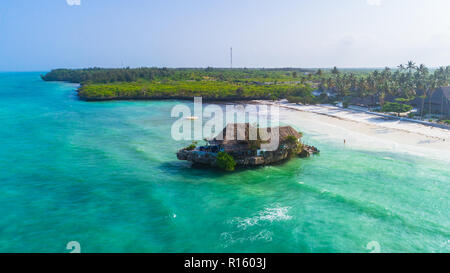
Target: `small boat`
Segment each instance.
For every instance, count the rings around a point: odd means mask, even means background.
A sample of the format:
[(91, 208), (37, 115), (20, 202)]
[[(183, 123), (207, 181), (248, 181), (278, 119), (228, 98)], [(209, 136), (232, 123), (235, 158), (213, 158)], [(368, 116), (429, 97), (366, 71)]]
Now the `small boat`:
[(196, 116), (188, 116), (190, 117), (186, 117), (185, 119), (190, 120), (196, 120), (199, 118)]

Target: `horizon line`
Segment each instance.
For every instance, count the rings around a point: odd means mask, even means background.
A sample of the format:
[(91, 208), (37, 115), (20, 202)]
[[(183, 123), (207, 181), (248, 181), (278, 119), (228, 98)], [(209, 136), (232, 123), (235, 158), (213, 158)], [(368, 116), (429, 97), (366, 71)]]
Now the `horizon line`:
[[(88, 67), (72, 67), (70, 68), (66, 67), (62, 67), (46, 69), (14, 70), (1, 70), (0, 68), (0, 73), (11, 72), (44, 72), (59, 69), (79, 70), (86, 69), (98, 68), (103, 69), (124, 69), (128, 68), (132, 69), (145, 68), (156, 68), (160, 69), (164, 68), (171, 69), (205, 69), (209, 68), (218, 69), (228, 70), (251, 69), (298, 69), (311, 70), (326, 69), (324, 70), (332, 69), (335, 67), (342, 70), (349, 70), (353, 69), (357, 70), (380, 69), (388, 68), (397, 70), (398, 66), (385, 66), (363, 67), (353, 67), (347, 66), (339, 67), (341, 66), (319, 67), (293, 67), (289, 66), (261, 67), (237, 67), (229, 68), (231, 67), (211, 66), (185, 67), (163, 66), (124, 66), (118, 67), (96, 66), (90, 66)], [(442, 65), (438, 66), (430, 66), (427, 68), (433, 69), (437, 69), (441, 67), (446, 67), (450, 65)]]

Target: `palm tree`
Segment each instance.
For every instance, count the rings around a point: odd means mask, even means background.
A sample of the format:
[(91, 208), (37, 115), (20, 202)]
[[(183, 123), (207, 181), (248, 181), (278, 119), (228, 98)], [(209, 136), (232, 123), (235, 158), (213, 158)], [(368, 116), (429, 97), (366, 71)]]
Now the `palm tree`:
[(338, 74), (335, 79), (335, 85), (336, 91), (338, 94), (338, 98), (340, 99), (344, 99), (344, 97), (348, 96), (350, 91), (351, 83), (350, 79), (351, 75), (345, 74), (340, 75)]
[(373, 73), (375, 74), (375, 78), (378, 78), (377, 83), (377, 94), (379, 98), (379, 102), (381, 107), (383, 107), (385, 98), (387, 93), (391, 93), (392, 92), (391, 87), (391, 77), (392, 77), (391, 73), (390, 68), (386, 67), (381, 73)]
[[(437, 87), (442, 87), (448, 84), (448, 75), (446, 74), (446, 70), (444, 67), (440, 67), (439, 69), (434, 72), (434, 77), (435, 75)], [(444, 93), (442, 93), (441, 100), (441, 117), (443, 114), (444, 97)]]
[(420, 73), (424, 75), (428, 74), (428, 72), (429, 72), (427, 67), (423, 64), (422, 64), (418, 67), (415, 68), (420, 72), (418, 73)]
[(394, 95), (402, 97), (401, 91), (402, 83), (402, 75), (400, 71), (398, 70), (396, 70), (392, 75), (392, 82), (395, 84), (393, 92), (394, 90), (395, 94)]
[(350, 89), (351, 93), (353, 93), (357, 91), (357, 86), (358, 84), (357, 79), (354, 73), (350, 73), (349, 79)]
[(431, 106), (432, 100), (432, 96), (434, 92), (437, 88), (438, 87), (438, 83), (437, 79), (435, 75), (431, 75), (428, 80), (428, 88), (429, 106), (429, 114), (433, 113), (432, 112)]
[(415, 63), (412, 61), (408, 61), (407, 65), (406, 67), (409, 72), (413, 72), (411, 71), (417, 68)]
[(326, 79), (324, 78), (320, 78), (320, 79), (318, 87), (319, 91), (323, 92), (322, 93), (324, 92), (326, 88), (325, 89), (326, 85)]
[(334, 86), (334, 82), (332, 78), (328, 78), (327, 80), (327, 84), (328, 90), (334, 90), (335, 84)]
[(418, 71), (417, 70), (415, 74), (414, 72), (414, 79), (413, 81), (416, 88), (418, 90), (422, 91), (422, 95), (419, 97), (422, 99), (421, 104), (421, 116), (423, 119), (424, 107), (425, 100), (427, 93), (427, 83), (425, 79), (423, 77), (424, 74), (423, 74)]
[(337, 75), (340, 73), (340, 72), (335, 65), (332, 70), (332, 74)]
[(371, 74), (369, 74), (366, 80), (368, 96), (369, 94), (371, 97), (371, 101), (373, 105), (374, 103), (374, 99), (376, 91), (376, 82), (375, 77), (373, 74), (376, 74), (375, 73)]
[(366, 80), (366, 78), (362, 77), (361, 77), (357, 83), (356, 93), (357, 97), (361, 97), (359, 98), (365, 97), (369, 94), (367, 94), (368, 86)]
[(413, 98), (416, 96), (417, 92), (416, 93), (417, 87), (417, 86), (414, 80), (412, 73), (407, 73), (405, 77), (405, 83), (404, 81), (405, 87), (405, 97), (409, 98)]
[(447, 85), (449, 84), (450, 76), (450, 66), (447, 66), (445, 70), (445, 74), (446, 82), (445, 84)]

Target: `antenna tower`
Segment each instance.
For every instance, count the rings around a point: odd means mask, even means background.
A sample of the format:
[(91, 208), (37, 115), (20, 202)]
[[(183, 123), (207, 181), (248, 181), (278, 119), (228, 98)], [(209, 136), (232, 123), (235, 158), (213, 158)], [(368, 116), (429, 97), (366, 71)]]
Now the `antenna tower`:
[(230, 67), (232, 70), (233, 66), (233, 50), (231, 46), (230, 48)]

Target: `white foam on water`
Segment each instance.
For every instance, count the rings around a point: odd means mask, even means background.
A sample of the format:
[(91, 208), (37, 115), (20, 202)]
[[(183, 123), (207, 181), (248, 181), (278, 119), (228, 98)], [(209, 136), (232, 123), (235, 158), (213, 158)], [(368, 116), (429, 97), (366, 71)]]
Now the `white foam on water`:
[(236, 223), (238, 228), (245, 230), (249, 227), (261, 224), (261, 222), (271, 222), (279, 221), (288, 220), (292, 219), (292, 216), (288, 215), (288, 213), (291, 207), (276, 207), (272, 208), (267, 208), (260, 212), (256, 215), (252, 217), (240, 218), (242, 217), (237, 217), (232, 220), (231, 223)]
[(225, 232), (221, 233), (220, 238), (221, 242), (221, 246), (225, 248), (233, 245), (237, 243), (242, 243), (258, 241), (264, 241), (268, 242), (272, 241), (273, 237), (273, 232), (270, 231), (266, 229), (262, 230), (258, 232), (254, 233), (249, 232), (250, 236), (243, 236), (242, 237), (241, 232)]
[(254, 236), (249, 237), (249, 240), (252, 241), (257, 241), (261, 240), (266, 241), (272, 241), (273, 232), (267, 230), (263, 230)]

